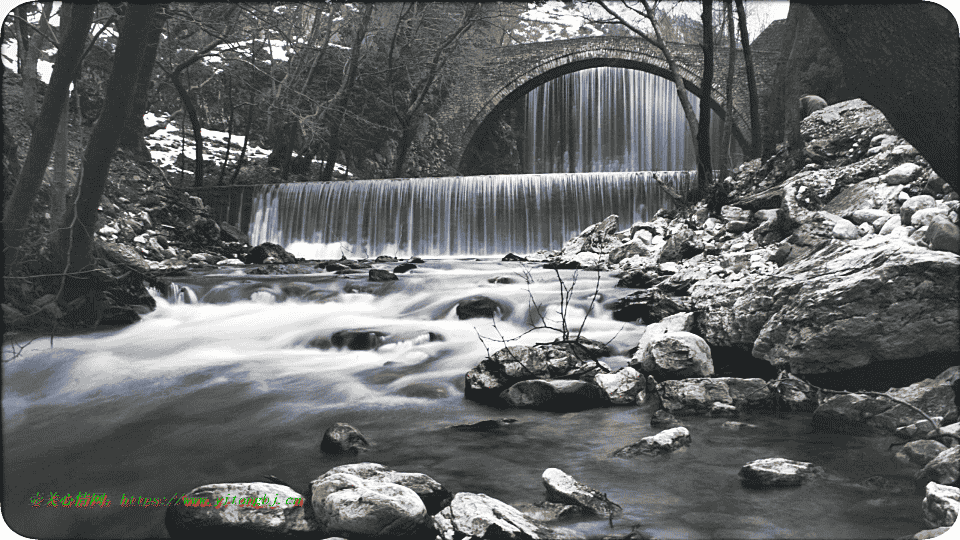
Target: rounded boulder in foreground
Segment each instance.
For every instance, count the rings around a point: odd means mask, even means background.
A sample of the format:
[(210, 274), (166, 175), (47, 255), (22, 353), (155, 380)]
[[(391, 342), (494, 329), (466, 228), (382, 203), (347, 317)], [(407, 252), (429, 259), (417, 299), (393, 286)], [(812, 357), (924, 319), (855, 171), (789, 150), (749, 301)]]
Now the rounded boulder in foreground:
[(328, 535), (357, 536), (367, 538), (402, 538), (416, 535), (421, 532), (428, 518), (427, 510), (420, 498), (412, 489), (396, 484), (365, 480), (353, 474), (337, 473), (313, 483), (312, 504), (316, 518)]

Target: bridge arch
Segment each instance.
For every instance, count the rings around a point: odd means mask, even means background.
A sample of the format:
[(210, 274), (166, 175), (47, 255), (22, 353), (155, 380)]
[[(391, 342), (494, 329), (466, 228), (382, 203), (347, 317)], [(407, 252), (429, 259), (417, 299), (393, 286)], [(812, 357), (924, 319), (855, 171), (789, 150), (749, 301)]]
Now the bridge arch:
[[(452, 143), (448, 160), (455, 170), (459, 170), (466, 154), (485, 119), (513, 104), (532, 89), (565, 74), (593, 67), (621, 67), (640, 70), (673, 80), (668, 64), (659, 50), (640, 38), (613, 36), (603, 36), (500, 47), (477, 58), (462, 58), (453, 64), (457, 67), (450, 91), (454, 105), (438, 112), (437, 117), (443, 130)], [(745, 149), (751, 136), (745, 82), (742, 55), (737, 55), (738, 61), (734, 68), (736, 88), (732, 110), (735, 140)], [(702, 93), (699, 84), (702, 68), (702, 51), (700, 46), (670, 43), (671, 48), (686, 89), (700, 97)], [(716, 53), (714, 82), (709, 106), (723, 119), (728, 113), (718, 101), (723, 99), (727, 67), (727, 54), (722, 47)]]

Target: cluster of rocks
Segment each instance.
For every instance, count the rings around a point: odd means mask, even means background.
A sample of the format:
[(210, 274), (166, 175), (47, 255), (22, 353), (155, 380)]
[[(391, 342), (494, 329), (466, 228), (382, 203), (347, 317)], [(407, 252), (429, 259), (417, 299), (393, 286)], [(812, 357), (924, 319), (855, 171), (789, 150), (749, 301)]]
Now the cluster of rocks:
[(482, 493), (452, 493), (440, 483), (425, 474), (393, 471), (378, 463), (355, 463), (332, 468), (309, 483), (303, 495), (288, 485), (259, 482), (210, 484), (192, 489), (167, 509), (165, 523), (171, 537), (196, 537), (219, 533), (243, 536), (266, 535), (322, 538), (448, 540), (462, 539), (493, 540), (508, 538), (530, 540), (583, 538), (578, 533), (552, 524), (560, 520), (579, 519), (610, 519), (622, 515), (622, 508), (599, 491), (583, 484), (559, 469), (547, 468), (542, 475), (546, 501), (513, 506)]
[[(661, 416), (702, 414), (732, 418), (745, 409), (812, 411), (816, 429), (917, 436), (897, 453), (897, 459), (917, 466), (916, 484), (928, 492), (923, 504), (931, 528), (951, 523), (952, 494), (960, 474), (955, 387), (960, 374), (945, 358), (958, 358), (960, 345), (954, 337), (960, 325), (960, 231), (957, 227), (960, 196), (934, 172), (914, 148), (898, 137), (882, 115), (863, 101), (855, 100), (824, 108), (802, 122), (807, 143), (802, 170), (776, 176), (777, 164), (746, 163), (729, 179), (732, 202), (712, 217), (702, 203), (686, 213), (659, 212), (655, 219), (620, 230), (615, 214), (589, 227), (548, 258), (546, 267), (620, 271), (620, 286), (641, 289), (609, 303), (616, 319), (646, 324), (629, 365), (614, 374), (602, 362), (590, 357), (577, 364), (554, 360), (543, 349), (513, 347), (496, 352), (467, 374), (466, 397), (501, 405), (558, 409), (656, 401)], [(803, 379), (863, 372), (864, 368), (914, 374), (941, 373), (935, 377), (882, 392), (824, 392)], [(745, 486), (794, 485), (823, 471), (814, 465), (773, 458), (745, 465), (740, 475)], [(774, 379), (717, 377), (712, 350), (747, 352), (780, 374)], [(657, 455), (686, 447), (692, 438), (685, 427), (676, 426), (617, 451), (617, 456)], [(630, 399), (615, 401), (602, 383), (611, 375), (631, 390)]]

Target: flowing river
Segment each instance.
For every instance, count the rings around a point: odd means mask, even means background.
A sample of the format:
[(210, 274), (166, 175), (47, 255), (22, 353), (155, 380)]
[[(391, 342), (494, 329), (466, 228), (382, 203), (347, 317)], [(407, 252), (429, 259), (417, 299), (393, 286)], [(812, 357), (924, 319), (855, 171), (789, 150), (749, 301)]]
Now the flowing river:
[[(365, 274), (337, 275), (305, 265), (289, 265), (306, 273), (289, 275), (254, 275), (234, 267), (194, 272), (177, 280), (142, 321), (124, 329), (50, 339), (3, 348), (3, 516), (14, 530), (27, 537), (165, 537), (164, 508), (121, 507), (122, 496), (166, 499), (206, 483), (259, 481), (271, 474), (299, 488), (331, 467), (353, 461), (376, 461), (396, 470), (427, 473), (453, 491), (483, 492), (511, 504), (542, 502), (541, 473), (554, 466), (602, 492), (625, 509), (622, 518), (565, 524), (586, 535), (625, 534), (638, 523), (646, 533), (661, 538), (892, 538), (922, 530), (921, 496), (912, 489), (912, 471), (895, 463), (887, 449), (890, 439), (812, 433), (809, 414), (751, 413), (738, 419), (756, 426), (733, 432), (722, 427), (725, 419), (683, 418), (694, 441), (688, 449), (662, 458), (612, 458), (612, 452), (660, 430), (650, 426), (651, 406), (614, 407), (562, 414), (525, 410), (498, 410), (463, 400), (463, 375), (508, 338), (521, 345), (554, 340), (560, 333), (544, 329), (528, 332), (536, 316), (531, 305), (542, 307), (550, 325), (559, 325), (560, 284), (554, 271), (491, 259), (430, 259), (395, 282), (372, 283)], [(627, 293), (610, 274), (559, 272), (566, 286), (575, 286), (566, 316), (575, 335), (597, 295), (582, 335), (610, 344), (616, 355), (605, 360), (614, 370), (628, 363), (628, 350), (636, 345), (643, 326), (613, 320), (608, 304)], [(796, 489), (754, 490), (741, 487), (737, 473), (748, 460), (777, 456), (819, 464), (828, 475)], [(372, 450), (357, 457), (328, 456), (319, 449), (323, 431), (337, 421), (354, 425), (372, 442)], [(460, 301), (479, 294), (501, 305), (500, 318), (459, 320), (454, 310)], [(47, 507), (51, 494), (76, 496), (80, 492), (106, 495), (110, 508)], [(518, 421), (485, 433), (450, 430), (451, 425), (507, 417)], [(359, 331), (375, 338), (344, 344), (343, 331)], [(390, 271), (396, 264), (375, 264)]]

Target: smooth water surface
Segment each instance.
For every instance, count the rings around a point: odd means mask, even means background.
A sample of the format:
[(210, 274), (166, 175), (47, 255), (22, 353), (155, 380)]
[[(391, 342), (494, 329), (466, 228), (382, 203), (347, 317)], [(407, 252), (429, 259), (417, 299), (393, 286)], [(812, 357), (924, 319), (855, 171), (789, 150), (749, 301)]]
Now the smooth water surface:
[[(121, 508), (121, 496), (169, 498), (205, 483), (262, 481), (267, 473), (300, 487), (333, 466), (352, 461), (373, 461), (401, 471), (424, 472), (454, 491), (482, 492), (512, 504), (537, 503), (545, 497), (540, 477), (544, 469), (556, 466), (605, 494), (625, 509), (612, 530), (605, 519), (565, 525), (592, 535), (628, 532), (633, 524), (660, 538), (893, 538), (923, 529), (919, 494), (911, 489), (911, 472), (891, 460), (887, 438), (851, 437), (810, 433), (808, 415), (752, 414), (740, 419), (757, 426), (736, 432), (724, 430), (720, 419), (685, 418), (694, 443), (686, 450), (664, 458), (611, 458), (613, 451), (659, 431), (649, 425), (650, 407), (616, 407), (566, 414), (488, 408), (462, 399), (463, 375), (491, 351), (530, 328), (534, 303), (543, 307), (551, 325), (558, 325), (559, 281), (552, 271), (491, 260), (429, 260), (395, 282), (371, 283), (365, 274), (338, 276), (304, 265), (301, 275), (257, 276), (226, 268), (179, 279), (153, 313), (126, 329), (31, 343), (14, 358), (5, 346), (3, 372), (4, 517), (13, 529), (27, 537), (164, 537), (163, 508)], [(610, 274), (559, 272), (566, 286), (576, 283), (567, 320), (576, 332), (596, 293), (598, 300), (582, 331), (584, 336), (610, 343), (617, 355), (606, 360), (615, 369), (625, 365), (643, 327), (613, 320), (606, 305), (627, 293)], [(814, 462), (826, 469), (828, 477), (794, 489), (751, 490), (741, 487), (736, 474), (745, 462), (774, 456)], [(322, 432), (336, 421), (359, 427), (374, 446), (359, 458), (327, 456), (319, 448)], [(110, 508), (32, 508), (31, 497), (102, 492), (111, 500)], [(501, 318), (459, 321), (455, 305), (473, 295), (485, 295), (501, 305)], [(519, 421), (486, 433), (449, 430), (450, 425), (506, 416)], [(337, 338), (345, 330), (379, 332), (376, 350), (352, 349)], [(540, 330), (525, 334), (517, 344), (554, 340), (558, 332)]]

